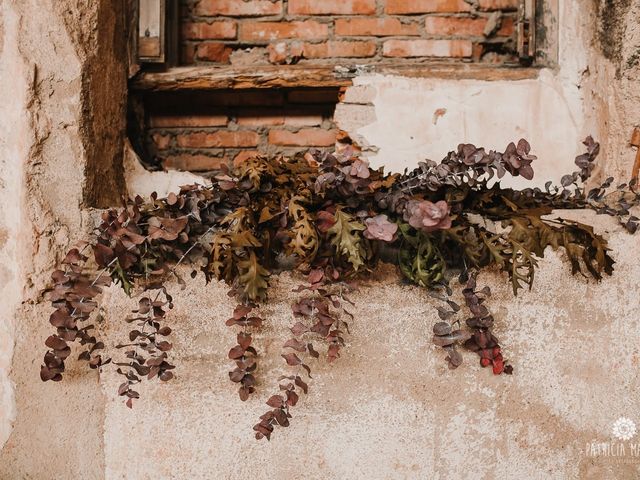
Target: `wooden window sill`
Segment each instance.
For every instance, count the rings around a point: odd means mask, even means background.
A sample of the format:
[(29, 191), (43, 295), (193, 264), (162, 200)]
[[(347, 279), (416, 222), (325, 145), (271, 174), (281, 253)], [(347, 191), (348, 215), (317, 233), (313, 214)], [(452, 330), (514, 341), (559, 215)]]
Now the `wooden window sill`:
[(266, 66), (199, 66), (177, 67), (160, 72), (142, 71), (131, 80), (131, 89), (138, 91), (163, 91), (241, 89), (300, 88), (330, 88), (350, 86), (353, 78), (366, 74), (384, 74), (418, 78), (436, 78), (456, 80), (471, 79), (490, 81), (501, 80), (520, 80), (537, 78), (540, 69), (533, 67), (480, 65), (476, 64), (448, 64), (416, 64), (337, 65), (315, 66), (304, 65)]

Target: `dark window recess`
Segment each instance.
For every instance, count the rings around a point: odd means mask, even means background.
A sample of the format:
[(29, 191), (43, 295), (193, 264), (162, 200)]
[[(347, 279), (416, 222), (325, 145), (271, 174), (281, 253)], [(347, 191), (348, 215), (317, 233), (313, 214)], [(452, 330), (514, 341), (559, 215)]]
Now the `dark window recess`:
[(133, 146), (147, 169), (177, 169), (205, 173), (218, 171), (223, 164), (237, 163), (254, 154), (294, 156), (311, 148), (332, 148), (338, 135), (333, 117), (341, 89), (351, 84), (351, 79), (364, 71), (448, 78), (518, 79), (527, 77), (534, 70), (519, 67), (553, 63), (557, 42), (553, 39), (558, 0), (530, 0), (453, 0), (445, 2), (412, 2), (405, 0), (363, 0), (351, 3), (335, 0), (138, 0), (136, 50), (142, 69), (130, 83), (128, 134)]
[(218, 171), (223, 163), (239, 162), (251, 155), (260, 154), (292, 156), (313, 148), (329, 148), (335, 144), (337, 132), (333, 119), (335, 107), (338, 101), (339, 89), (290, 89), (286, 90), (234, 90), (163, 92), (151, 94), (151, 98), (143, 97), (138, 101), (146, 106), (135, 121), (139, 126), (134, 136), (140, 139), (135, 146), (147, 168), (156, 169), (162, 168), (206, 172)]

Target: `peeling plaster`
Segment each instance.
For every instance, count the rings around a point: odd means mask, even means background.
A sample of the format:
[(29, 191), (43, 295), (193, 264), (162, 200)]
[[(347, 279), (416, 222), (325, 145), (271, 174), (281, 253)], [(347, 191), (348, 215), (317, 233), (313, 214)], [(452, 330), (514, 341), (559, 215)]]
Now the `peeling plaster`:
[[(401, 171), (405, 168), (412, 168), (423, 159), (441, 160), (460, 143), (472, 143), (492, 149), (504, 150), (508, 143), (524, 137), (529, 140), (539, 158), (536, 162), (536, 182), (542, 186), (546, 180), (558, 180), (563, 172), (571, 171), (573, 160), (579, 150), (576, 140), (585, 136), (581, 97), (567, 90), (550, 71), (542, 71), (539, 78), (534, 80), (481, 82), (472, 80), (446, 81), (435, 79), (413, 79), (383, 76), (359, 77), (358, 84), (375, 87), (377, 94), (374, 102), (376, 122), (358, 129), (357, 133), (379, 148), (378, 154), (370, 157), (373, 167), (385, 166), (389, 171)], [(447, 113), (434, 123), (434, 113), (444, 108)], [(530, 184), (516, 179), (511, 184), (519, 188)]]
[(171, 192), (178, 192), (183, 185), (198, 184), (205, 185), (210, 184), (210, 181), (199, 175), (188, 172), (183, 172), (175, 170), (154, 172), (149, 171), (144, 168), (138, 156), (127, 139), (124, 149), (124, 167), (128, 194), (132, 198), (138, 195), (144, 198), (148, 198), (153, 192), (157, 193), (160, 198), (165, 197)]
[[(574, 170), (574, 157), (582, 152), (580, 141), (590, 134), (601, 140), (608, 134), (592, 104), (590, 85), (596, 82), (588, 77), (588, 73), (595, 77), (607, 78), (609, 70), (599, 69), (589, 48), (593, 34), (593, 13), (580, 2), (564, 2), (560, 10), (559, 68), (543, 68), (536, 79), (513, 81), (456, 80), (432, 78), (408, 78), (376, 74), (362, 74), (354, 80), (354, 87), (347, 89), (344, 102), (349, 104), (350, 90), (368, 91), (371, 108), (338, 104), (335, 122), (366, 146), (365, 152), (373, 150), (368, 156), (374, 167), (384, 166), (387, 171), (402, 171), (427, 158), (438, 161), (461, 143), (472, 143), (492, 149), (504, 150), (508, 143), (524, 137), (532, 144), (533, 153), (537, 155), (535, 185), (542, 187), (547, 180), (558, 182), (563, 174)], [(531, 186), (530, 182), (518, 178), (505, 180), (503, 184), (519, 188)], [(444, 108), (447, 112), (434, 122), (434, 115)]]

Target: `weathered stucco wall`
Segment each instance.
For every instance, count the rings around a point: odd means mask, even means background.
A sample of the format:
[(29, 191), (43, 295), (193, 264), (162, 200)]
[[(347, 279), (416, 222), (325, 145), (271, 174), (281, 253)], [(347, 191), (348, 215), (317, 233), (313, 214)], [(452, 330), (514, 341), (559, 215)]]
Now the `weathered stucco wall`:
[[(126, 59), (105, 55), (97, 58), (98, 45), (116, 52), (122, 30), (116, 33), (114, 29), (125, 2), (103, 2), (101, 11), (97, 2), (71, 1), (4, 0), (0, 5), (0, 195), (2, 202), (0, 218), (0, 294), (0, 447), (0, 478), (103, 478), (102, 399), (95, 374), (72, 370), (66, 389), (52, 389), (38, 381), (36, 376), (42, 341), (48, 333), (48, 309), (38, 295), (49, 280), (50, 272), (66, 249), (92, 227), (89, 212), (84, 206), (119, 198), (117, 174), (105, 166), (121, 159), (122, 139), (117, 136), (124, 128), (124, 110), (113, 106), (123, 105), (122, 90), (126, 84)], [(94, 148), (102, 142), (95, 137), (111, 138), (111, 145), (102, 149), (100, 177), (83, 173), (97, 158)], [(96, 62), (101, 63), (100, 82), (96, 77)], [(102, 195), (100, 186), (108, 189), (108, 195)], [(103, 96), (110, 91), (114, 99)], [(120, 90), (109, 90), (119, 84)], [(94, 77), (87, 81), (90, 70)]]
[[(288, 304), (296, 278), (276, 278), (273, 299), (263, 310), (269, 321), (259, 338), (261, 392), (243, 405), (227, 379), (227, 352), (234, 334), (222, 324), (232, 308), (222, 286), (195, 281), (182, 293), (175, 287), (176, 308), (170, 315), (178, 367), (176, 380), (163, 385), (147, 384), (134, 410), (126, 409), (115, 393), (118, 381), (110, 370), (101, 375), (73, 363), (63, 384), (40, 383), (38, 375), (50, 310), (38, 295), (63, 251), (90, 230), (94, 214), (84, 206), (114, 200), (90, 189), (103, 179), (111, 194), (123, 187), (109, 168), (85, 177), (85, 170), (103, 157), (90, 140), (105, 133), (104, 163), (118, 168), (123, 99), (117, 96), (126, 75), (125, 59), (116, 55), (121, 2), (85, 2), (74, 0), (4, 0), (0, 5), (0, 241), (0, 475), (2, 479), (228, 478), (246, 476), (257, 478), (638, 478), (640, 463), (619, 464), (585, 455), (586, 443), (611, 441), (610, 424), (621, 415), (640, 421), (637, 370), (640, 357), (638, 239), (626, 235), (609, 219), (580, 213), (610, 238), (618, 271), (599, 285), (569, 276), (561, 255), (552, 253), (542, 262), (535, 289), (514, 300), (503, 279), (490, 271), (481, 277), (493, 287), (498, 333), (517, 372), (513, 377), (496, 377), (478, 367), (472, 354), (457, 372), (447, 371), (442, 352), (429, 344), (429, 329), (436, 320), (425, 292), (402, 285), (385, 269), (356, 296), (358, 319), (352, 323), (348, 347), (337, 364), (317, 364), (309, 397), (301, 399), (291, 428), (277, 433), (271, 443), (253, 441), (250, 431), (282, 369), (280, 346), (290, 319)], [(592, 132), (603, 144), (603, 174), (628, 175), (633, 155), (627, 144), (632, 125), (640, 120), (640, 32), (635, 22), (640, 14), (640, 1), (561, 2), (559, 69), (543, 71), (537, 79), (503, 83), (361, 76), (338, 109), (337, 120), (364, 142), (379, 149), (377, 160), (397, 170), (423, 157), (437, 159), (462, 140), (502, 149), (512, 138), (528, 137), (539, 157), (536, 179), (543, 182), (571, 170), (581, 137)], [(126, 168), (129, 193), (170, 190), (193, 176), (142, 172), (130, 158)], [(101, 329), (107, 338), (115, 339), (132, 304), (120, 291), (109, 290)], [(109, 69), (97, 68), (98, 51), (107, 56)], [(434, 112), (441, 107), (448, 111), (434, 123)]]
[[(224, 323), (234, 306), (222, 284), (206, 285), (201, 277), (182, 292), (174, 287), (176, 308), (171, 312), (172, 338), (179, 376), (167, 384), (147, 384), (132, 411), (114, 394), (122, 380), (112, 372), (100, 376), (106, 400), (105, 423), (105, 461), (107, 478), (149, 479), (154, 478), (220, 478), (393, 479), (461, 478), (556, 479), (631, 479), (640, 476), (640, 464), (614, 465), (586, 456), (586, 444), (611, 440), (611, 424), (620, 416), (634, 417), (640, 409), (638, 366), (640, 359), (640, 302), (636, 289), (623, 287), (630, 278), (640, 278), (640, 265), (632, 245), (638, 244), (611, 221), (601, 221), (589, 212), (576, 218), (599, 223), (598, 232), (608, 231), (617, 264), (616, 276), (597, 284), (569, 275), (569, 267), (562, 255), (550, 252), (539, 271), (534, 289), (515, 299), (504, 277), (488, 272), (480, 278), (494, 289), (491, 304), (499, 321), (497, 332), (517, 370), (512, 377), (494, 377), (488, 369), (480, 370), (475, 355), (466, 353), (464, 365), (454, 372), (447, 369), (443, 351), (430, 344), (430, 328), (437, 319), (433, 302), (422, 289), (401, 284), (392, 268), (377, 270), (352, 299), (356, 303), (347, 346), (336, 364), (314, 361), (310, 391), (292, 411), (291, 428), (276, 430), (270, 443), (253, 440), (251, 427), (266, 409), (265, 399), (277, 390), (277, 378), (288, 371), (279, 355), (292, 323), (290, 304), (297, 296), (290, 291), (302, 280), (284, 275), (274, 280), (273, 300), (261, 310), (267, 320), (265, 328), (254, 336), (260, 356), (258, 394), (243, 404), (229, 381), (227, 353), (236, 336)], [(121, 291), (109, 291), (107, 318), (125, 318), (133, 306)], [(115, 322), (106, 327), (108, 337), (127, 338), (126, 324)], [(152, 444), (154, 452), (131, 447)]]
[[(16, 208), (1, 208), (0, 231), (0, 295), (4, 300), (0, 306), (0, 446), (4, 444), (10, 434), (11, 424), (15, 417), (15, 406), (12, 387), (9, 377), (12, 359), (15, 327), (13, 316), (22, 296), (21, 285), (24, 281), (20, 268), (18, 239), (22, 222), (20, 204), (23, 200), (22, 188), (23, 170), (9, 159), (13, 158), (25, 157), (29, 154), (19, 142), (12, 141), (4, 135), (0, 138), (0, 151), (4, 152), (0, 159), (0, 169), (3, 173), (0, 189), (3, 205), (18, 204)], [(5, 108), (17, 113), (23, 110), (25, 103), (24, 72), (19, 70), (22, 65), (12, 65), (20, 74), (14, 75), (7, 74), (15, 59), (5, 52), (0, 58), (0, 92), (14, 92), (11, 96), (1, 94)], [(18, 26), (17, 16), (1, 12), (0, 21), (0, 54), (16, 47), (8, 42), (15, 38)], [(26, 130), (26, 113), (14, 116), (0, 115), (0, 131), (7, 132), (14, 128), (20, 131)]]

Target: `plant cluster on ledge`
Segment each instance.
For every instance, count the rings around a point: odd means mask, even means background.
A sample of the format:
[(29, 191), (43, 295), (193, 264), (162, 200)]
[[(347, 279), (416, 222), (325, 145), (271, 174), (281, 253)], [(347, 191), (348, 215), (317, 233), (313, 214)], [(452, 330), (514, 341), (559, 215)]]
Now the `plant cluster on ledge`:
[[(606, 239), (595, 233), (592, 226), (549, 216), (554, 209), (592, 209), (615, 217), (633, 234), (639, 223), (629, 210), (640, 203), (640, 194), (633, 183), (612, 188), (612, 179), (589, 191), (584, 184), (591, 172), (600, 146), (589, 137), (585, 140), (586, 152), (575, 159), (579, 170), (562, 178), (561, 186), (516, 190), (501, 187), (498, 180), (507, 174), (532, 179), (534, 157), (526, 140), (509, 144), (504, 152), (490, 151), (463, 143), (438, 163), (426, 160), (411, 172), (389, 174), (371, 169), (352, 144), (341, 144), (333, 154), (313, 151), (293, 159), (255, 157), (214, 177), (211, 186), (187, 186), (165, 198), (128, 200), (122, 209), (105, 211), (94, 238), (71, 249), (53, 277), (48, 295), (54, 309), (49, 321), (56, 330), (45, 342), (48, 347), (41, 370), (42, 381), (61, 381), (73, 341), (82, 345), (79, 357), (95, 369), (113, 363), (123, 378), (118, 392), (130, 407), (139, 394), (137, 386), (144, 378), (168, 381), (173, 377), (166, 317), (173, 304), (166, 285), (172, 279), (185, 286), (176, 267), (185, 263), (192, 266), (192, 278), (202, 271), (207, 280), (223, 280), (239, 303), (226, 323), (237, 331), (237, 343), (229, 351), (231, 382), (237, 384), (241, 401), (256, 393), (259, 353), (252, 344), (265, 319), (259, 314), (259, 303), (266, 301), (270, 276), (293, 268), (307, 274), (307, 281), (296, 290), (300, 296), (292, 306), (291, 336), (282, 347), (282, 357), (288, 368), (279, 379), (279, 390), (268, 397), (266, 411), (254, 428), (256, 437), (269, 439), (276, 426), (288, 427), (292, 408), (307, 391), (313, 360), (324, 356), (329, 363), (340, 358), (351, 318), (349, 294), (358, 276), (381, 262), (393, 262), (406, 279), (429, 290), (438, 300), (439, 321), (433, 325), (433, 342), (444, 349), (450, 369), (462, 364), (461, 347), (478, 353), (481, 367), (491, 366), (494, 374), (511, 374), (514, 368), (505, 362), (503, 348), (491, 330), (495, 321), (485, 303), (491, 290), (476, 286), (476, 271), (494, 265), (507, 274), (514, 293), (533, 284), (535, 270), (547, 247), (564, 248), (573, 272), (599, 279), (614, 270)], [(132, 324), (128, 339), (121, 344), (122, 358), (110, 360), (100, 355), (104, 345), (93, 333), (92, 317), (97, 314), (101, 290), (115, 281), (129, 294), (138, 296), (138, 306), (125, 321)], [(462, 293), (470, 315), (461, 323), (461, 307), (451, 299), (454, 275), (463, 286)]]

